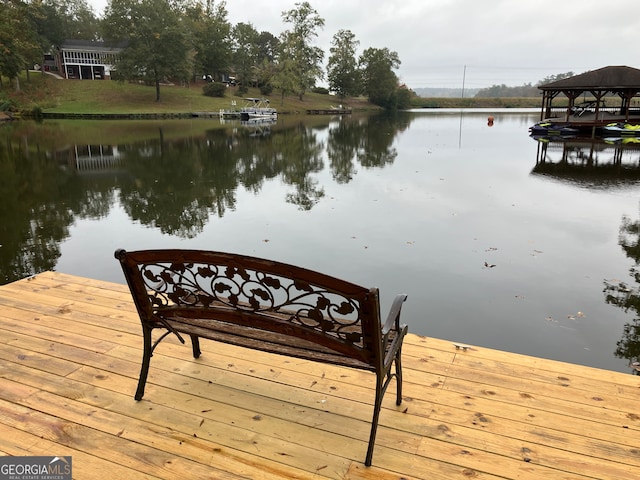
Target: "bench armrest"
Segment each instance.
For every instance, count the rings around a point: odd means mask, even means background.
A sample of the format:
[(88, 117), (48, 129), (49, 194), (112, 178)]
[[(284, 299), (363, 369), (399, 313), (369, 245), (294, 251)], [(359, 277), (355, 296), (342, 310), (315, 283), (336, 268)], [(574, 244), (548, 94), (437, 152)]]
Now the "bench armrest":
[(402, 306), (407, 297), (407, 294), (397, 294), (388, 314), (387, 319), (382, 329), (382, 334), (386, 339), (391, 331), (399, 332), (401, 330), (400, 321), (400, 317)]
[(382, 329), (382, 348), (384, 352), (383, 365), (385, 369), (389, 368), (401, 347), (404, 337), (407, 333), (408, 327), (400, 324), (400, 317), (403, 304), (407, 297), (407, 294), (397, 294), (390, 309), (385, 323)]

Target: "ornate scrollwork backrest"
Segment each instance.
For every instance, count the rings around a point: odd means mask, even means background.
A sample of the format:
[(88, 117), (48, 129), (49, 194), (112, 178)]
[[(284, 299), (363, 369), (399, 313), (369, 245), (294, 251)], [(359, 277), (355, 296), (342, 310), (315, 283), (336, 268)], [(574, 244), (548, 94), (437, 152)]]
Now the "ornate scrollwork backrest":
[(138, 265), (153, 309), (175, 306), (183, 307), (221, 305), (244, 311), (276, 315), (294, 325), (332, 335), (347, 343), (362, 346), (364, 341), (362, 327), (362, 306), (359, 301), (329, 288), (280, 274), (234, 264), (187, 263), (175, 262), (151, 262)]

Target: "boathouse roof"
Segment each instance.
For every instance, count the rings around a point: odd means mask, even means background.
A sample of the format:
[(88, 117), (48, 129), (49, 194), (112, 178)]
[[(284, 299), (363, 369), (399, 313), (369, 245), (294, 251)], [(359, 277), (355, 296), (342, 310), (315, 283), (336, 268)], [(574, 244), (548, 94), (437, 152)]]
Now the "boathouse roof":
[(640, 69), (624, 66), (608, 66), (602, 68), (590, 71), (564, 79), (537, 86), (541, 90), (573, 90), (577, 89), (582, 90), (611, 90), (635, 88), (640, 89)]

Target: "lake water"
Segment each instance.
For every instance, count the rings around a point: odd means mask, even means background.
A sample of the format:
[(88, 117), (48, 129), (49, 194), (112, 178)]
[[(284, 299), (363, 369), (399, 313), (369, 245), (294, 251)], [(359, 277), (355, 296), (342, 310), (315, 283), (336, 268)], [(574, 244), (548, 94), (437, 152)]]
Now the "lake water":
[(640, 186), (639, 151), (633, 144), (608, 144), (601, 142), (538, 142), (528, 136), (527, 128), (537, 120), (538, 112), (488, 111), (418, 111), (394, 116), (299, 117), (281, 116), (275, 125), (248, 126), (211, 119), (164, 121), (70, 121), (20, 122), (0, 127), (0, 283), (48, 270), (125, 283), (113, 250), (122, 247), (129, 250), (165, 247), (207, 249), (241, 253), (297, 264), (364, 285), (380, 287), (384, 314), (396, 292), (409, 294), (402, 314), (412, 333), (625, 372), (640, 353), (640, 326), (635, 269), (640, 258), (638, 243)]

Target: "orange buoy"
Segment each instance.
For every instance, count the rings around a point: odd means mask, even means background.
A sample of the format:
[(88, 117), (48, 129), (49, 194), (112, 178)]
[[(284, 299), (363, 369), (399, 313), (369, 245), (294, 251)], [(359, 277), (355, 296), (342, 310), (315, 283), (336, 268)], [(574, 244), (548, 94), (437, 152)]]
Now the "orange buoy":
[(494, 121), (494, 117), (493, 116), (489, 116), (488, 119), (487, 125), (489, 126), (493, 126)]

